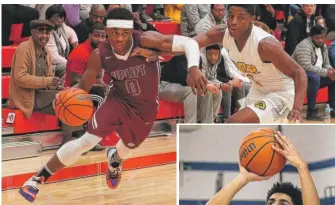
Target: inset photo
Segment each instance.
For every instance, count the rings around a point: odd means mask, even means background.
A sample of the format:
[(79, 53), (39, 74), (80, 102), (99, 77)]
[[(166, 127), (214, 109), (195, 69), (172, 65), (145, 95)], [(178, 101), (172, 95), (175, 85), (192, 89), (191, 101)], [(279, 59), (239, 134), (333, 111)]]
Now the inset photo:
[(288, 205), (335, 205), (335, 126), (319, 125), (198, 125), (179, 125), (178, 129), (179, 143), (179, 205), (186, 205), (271, 205), (275, 204)]

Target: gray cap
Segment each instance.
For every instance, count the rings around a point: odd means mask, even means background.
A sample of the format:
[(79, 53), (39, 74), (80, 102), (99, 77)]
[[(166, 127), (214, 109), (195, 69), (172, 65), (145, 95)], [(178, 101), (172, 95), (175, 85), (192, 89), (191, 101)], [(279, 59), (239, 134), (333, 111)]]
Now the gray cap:
[(54, 28), (54, 24), (53, 24), (47, 20), (34, 20), (30, 21), (30, 27), (31, 29), (35, 29), (41, 27), (49, 27), (53, 29)]

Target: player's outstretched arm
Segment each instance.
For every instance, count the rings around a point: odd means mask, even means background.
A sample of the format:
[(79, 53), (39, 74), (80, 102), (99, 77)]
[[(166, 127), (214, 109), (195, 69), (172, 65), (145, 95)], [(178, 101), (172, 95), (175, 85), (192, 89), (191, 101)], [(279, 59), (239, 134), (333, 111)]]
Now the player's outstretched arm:
[(306, 73), (303, 68), (290, 57), (283, 49), (281, 44), (277, 41), (271, 37), (269, 37), (262, 40), (259, 45), (258, 50), (260, 56), (263, 62), (271, 62), (284, 74), (290, 77), (294, 80), (295, 88), (295, 96), (293, 108), (288, 117), (289, 121), (299, 122), (302, 120), (301, 113), (307, 89), (307, 77)]
[(202, 73), (199, 68), (200, 54), (199, 46), (197, 42), (191, 38), (183, 36), (173, 35), (163, 35), (157, 32), (149, 31), (144, 33), (141, 37), (141, 46), (145, 48), (158, 49), (156, 50), (171, 52), (184, 52), (187, 58), (188, 66), (188, 70), (187, 83), (192, 89), (195, 94), (195, 89), (197, 89), (197, 93), (203, 96), (206, 90), (207, 80)]
[(273, 146), (273, 149), (279, 153), (286, 157), (286, 158), (293, 166), (297, 168), (300, 178), (301, 187), (302, 193), (303, 205), (320, 205), (320, 200), (314, 183), (311, 175), (309, 171), (308, 167), (306, 163), (302, 158), (297, 151), (295, 147), (289, 140), (286, 136), (282, 136), (279, 131), (276, 136), (276, 138), (282, 147), (282, 149)]
[(87, 66), (87, 68), (81, 78), (78, 84), (74, 86), (84, 90), (89, 93), (93, 85), (96, 81), (97, 75), (100, 73), (102, 65), (101, 66), (101, 61), (99, 51), (98, 49), (95, 49), (92, 53), (89, 59)]
[(225, 31), (226, 31), (227, 26), (225, 25), (218, 25), (214, 27), (207, 32), (205, 33), (201, 33), (197, 35), (194, 37), (192, 38), (198, 42), (200, 48), (202, 48), (206, 47), (210, 45), (217, 44), (222, 44)]
[(250, 182), (255, 181), (260, 181), (269, 179), (271, 176), (266, 177), (262, 177), (255, 174), (247, 171), (245, 168), (240, 165), (239, 164), (240, 172), (231, 182), (230, 182), (216, 194), (208, 201), (206, 205), (229, 205), (234, 196), (247, 184)]

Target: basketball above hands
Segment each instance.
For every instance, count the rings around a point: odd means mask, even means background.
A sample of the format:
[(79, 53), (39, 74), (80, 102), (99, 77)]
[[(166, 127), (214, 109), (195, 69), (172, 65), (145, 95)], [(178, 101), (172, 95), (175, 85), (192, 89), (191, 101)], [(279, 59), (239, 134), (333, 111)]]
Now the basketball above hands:
[(276, 131), (272, 129), (268, 128), (264, 128), (262, 129), (258, 129), (251, 132), (244, 138), (240, 146), (239, 153), (240, 165), (250, 172), (254, 173), (260, 176), (272, 176), (280, 172), (284, 167), (286, 163), (286, 158), (274, 150), (273, 151), (272, 145), (282, 148), (280, 144), (276, 141), (275, 135)]
[(90, 119), (93, 113), (94, 109), (91, 97), (87, 92), (81, 89), (77, 88), (69, 88), (58, 93), (54, 102), (55, 114), (62, 122), (70, 126), (81, 126)]

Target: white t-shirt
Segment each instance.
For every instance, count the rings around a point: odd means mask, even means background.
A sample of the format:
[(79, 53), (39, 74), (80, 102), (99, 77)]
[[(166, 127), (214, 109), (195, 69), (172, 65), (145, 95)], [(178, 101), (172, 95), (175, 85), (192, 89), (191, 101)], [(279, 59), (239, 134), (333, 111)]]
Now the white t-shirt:
[(323, 62), (322, 51), (321, 53), (321, 48), (316, 48), (315, 52), (316, 50), (317, 60), (317, 61), (315, 65), (315, 66), (320, 67), (322, 67)]

